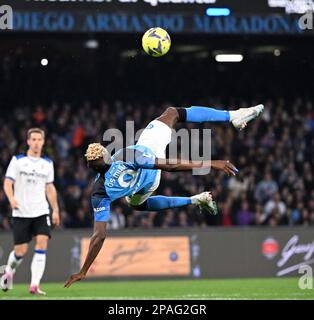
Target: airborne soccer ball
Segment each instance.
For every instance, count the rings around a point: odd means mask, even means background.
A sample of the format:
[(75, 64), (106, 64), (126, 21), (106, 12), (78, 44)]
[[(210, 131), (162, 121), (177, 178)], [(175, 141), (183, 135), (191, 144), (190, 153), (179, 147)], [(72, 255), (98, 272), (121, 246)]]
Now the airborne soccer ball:
[(146, 53), (153, 57), (159, 57), (164, 55), (169, 51), (171, 44), (171, 40), (169, 34), (164, 29), (157, 27), (156, 28), (152, 28), (145, 32), (145, 33), (142, 38), (142, 46)]

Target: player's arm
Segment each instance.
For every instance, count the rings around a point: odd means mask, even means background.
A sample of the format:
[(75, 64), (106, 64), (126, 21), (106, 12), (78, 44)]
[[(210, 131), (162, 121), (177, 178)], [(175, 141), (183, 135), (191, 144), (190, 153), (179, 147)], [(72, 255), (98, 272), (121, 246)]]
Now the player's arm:
[(235, 175), (238, 171), (234, 165), (228, 160), (223, 160), (201, 161), (194, 161), (178, 159), (165, 159), (157, 158), (152, 154), (148, 152), (142, 152), (136, 149), (135, 156), (135, 162), (136, 166), (140, 168), (153, 169), (158, 169), (171, 172), (178, 171), (191, 171), (194, 169), (209, 169), (211, 168), (224, 171), (227, 175)]
[(89, 250), (84, 263), (83, 266), (78, 274), (73, 274), (66, 282), (64, 286), (65, 287), (70, 287), (74, 282), (79, 281), (85, 278), (88, 271), (90, 267), (94, 261), (102, 247), (106, 236), (106, 228), (107, 222), (97, 221), (95, 221), (94, 226), (94, 232), (90, 240)]
[(13, 180), (10, 178), (6, 177), (4, 180), (4, 191), (9, 201), (10, 205), (12, 209), (18, 209), (18, 203), (14, 196), (14, 180)]
[(53, 211), (52, 216), (52, 221), (54, 225), (58, 226), (60, 223), (59, 208), (57, 198), (57, 192), (55, 187), (53, 183), (47, 183), (46, 186), (46, 195), (49, 202)]
[(97, 256), (103, 245), (106, 235), (106, 228), (110, 215), (110, 204), (111, 200), (108, 198), (102, 198), (92, 197), (92, 204), (94, 211), (94, 231), (92, 236), (90, 242), (88, 253), (82, 268), (79, 273), (71, 276), (67, 281), (64, 286), (68, 288), (75, 282), (84, 279), (91, 265)]
[(209, 169), (211, 168), (224, 171), (228, 176), (235, 175), (239, 170), (228, 160), (223, 160), (201, 161), (194, 161), (178, 159), (160, 159), (156, 158), (155, 161), (154, 168), (170, 172), (183, 171), (191, 171), (194, 169), (208, 168)]
[(5, 175), (4, 184), (3, 188), (6, 195), (10, 203), (11, 208), (13, 209), (17, 209), (19, 208), (19, 204), (14, 196), (14, 185), (17, 175), (18, 175), (17, 160), (15, 156), (13, 156), (10, 162)]

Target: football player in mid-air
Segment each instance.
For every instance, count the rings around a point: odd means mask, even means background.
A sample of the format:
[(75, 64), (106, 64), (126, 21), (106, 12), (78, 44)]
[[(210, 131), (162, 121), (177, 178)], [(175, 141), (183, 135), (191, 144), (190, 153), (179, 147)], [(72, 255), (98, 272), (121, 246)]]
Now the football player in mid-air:
[(97, 172), (91, 199), (95, 217), (94, 232), (91, 239), (88, 253), (80, 272), (71, 276), (65, 283), (65, 287), (70, 287), (73, 282), (82, 280), (101, 249), (106, 236), (106, 228), (110, 215), (110, 203), (124, 196), (129, 205), (136, 210), (156, 211), (189, 205), (198, 205), (201, 210), (207, 211), (211, 214), (217, 214), (217, 208), (210, 192), (205, 192), (189, 197), (180, 197), (152, 196), (153, 192), (157, 189), (160, 181), (161, 170), (168, 171), (189, 171), (200, 168), (211, 168), (224, 171), (227, 175), (234, 175), (238, 170), (228, 161), (221, 160), (203, 161), (196, 161), (165, 159), (166, 146), (170, 143), (172, 130), (178, 122), (192, 122), (196, 123), (209, 122), (231, 122), (237, 129), (242, 129), (252, 120), (264, 111), (264, 105), (258, 105), (250, 108), (243, 108), (233, 111), (223, 111), (205, 107), (176, 108), (170, 107), (159, 117), (148, 124), (140, 136), (137, 144), (120, 150), (111, 157), (107, 149), (99, 143), (90, 144), (85, 155), (87, 160), (88, 166)]

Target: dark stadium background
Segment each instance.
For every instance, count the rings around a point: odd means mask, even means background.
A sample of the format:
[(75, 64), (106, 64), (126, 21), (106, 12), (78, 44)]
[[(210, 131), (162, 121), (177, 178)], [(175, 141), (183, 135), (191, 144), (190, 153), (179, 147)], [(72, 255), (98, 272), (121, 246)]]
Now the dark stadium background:
[[(170, 52), (162, 58), (154, 59), (145, 54), (141, 47), (142, 32), (57, 32), (20, 30), (0, 33), (0, 99), (1, 103), (0, 134), (0, 175), (2, 180), (12, 155), (26, 151), (25, 134), (28, 127), (39, 126), (47, 132), (45, 154), (55, 162), (55, 183), (57, 188), (61, 213), (61, 229), (80, 228), (92, 228), (93, 216), (89, 200), (94, 174), (87, 169), (83, 155), (89, 142), (101, 141), (105, 129), (118, 128), (125, 132), (125, 120), (135, 120), (136, 129), (142, 128), (168, 106), (184, 107), (200, 105), (231, 109), (265, 103), (265, 113), (241, 132), (226, 124), (187, 125), (188, 128), (212, 128), (212, 159), (229, 159), (241, 170), (235, 179), (214, 171), (209, 176), (192, 176), (187, 173), (163, 173), (158, 195), (191, 195), (210, 189), (219, 206), (220, 214), (214, 217), (199, 213), (198, 209), (191, 206), (183, 209), (168, 210), (157, 213), (132, 211), (122, 199), (113, 204), (110, 228), (120, 230), (203, 228), (218, 226), (249, 226), (253, 228), (285, 226), (303, 226), (304, 230), (314, 225), (314, 163), (313, 56), (314, 52), (312, 31), (299, 34), (281, 32), (234, 34), (171, 32), (172, 44)], [(231, 6), (238, 17), (253, 14), (286, 16), (283, 9), (270, 9), (264, 6), (267, 1), (261, 1), (246, 11), (242, 0), (238, 7), (234, 1)], [(1, 186), (0, 191), (0, 231), (10, 230), (10, 209)], [(217, 63), (213, 56), (218, 52), (243, 54), (244, 60), (240, 63)], [(139, 16), (146, 10), (153, 11), (144, 6), (131, 9)], [(162, 12), (175, 13), (174, 7), (162, 5)], [(86, 43), (91, 40), (99, 43), (96, 49), (87, 48)], [(29, 3), (27, 8), (37, 10), (39, 4)], [(41, 4), (40, 10), (49, 10), (51, 4)], [(44, 58), (48, 59), (48, 66), (42, 66), (40, 62)], [(198, 14), (203, 14), (205, 7), (197, 8)], [(93, 11), (91, 3), (82, 7)]]

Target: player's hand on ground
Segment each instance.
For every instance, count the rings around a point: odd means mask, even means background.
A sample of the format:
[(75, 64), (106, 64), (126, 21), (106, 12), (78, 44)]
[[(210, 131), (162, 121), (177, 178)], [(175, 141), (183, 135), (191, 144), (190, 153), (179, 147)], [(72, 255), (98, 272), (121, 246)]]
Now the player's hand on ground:
[(18, 209), (19, 207), (19, 205), (15, 197), (13, 197), (9, 200), (11, 208), (14, 209)]
[(228, 160), (214, 160), (216, 161), (212, 161), (212, 167), (215, 169), (224, 171), (228, 176), (235, 176), (236, 174), (239, 170)]
[(85, 275), (84, 275), (80, 273), (76, 274), (74, 274), (68, 279), (64, 285), (65, 288), (69, 288), (74, 282), (80, 281), (85, 278)]
[(52, 218), (52, 222), (54, 226), (59, 226), (60, 224), (60, 216), (58, 211), (53, 211)]

